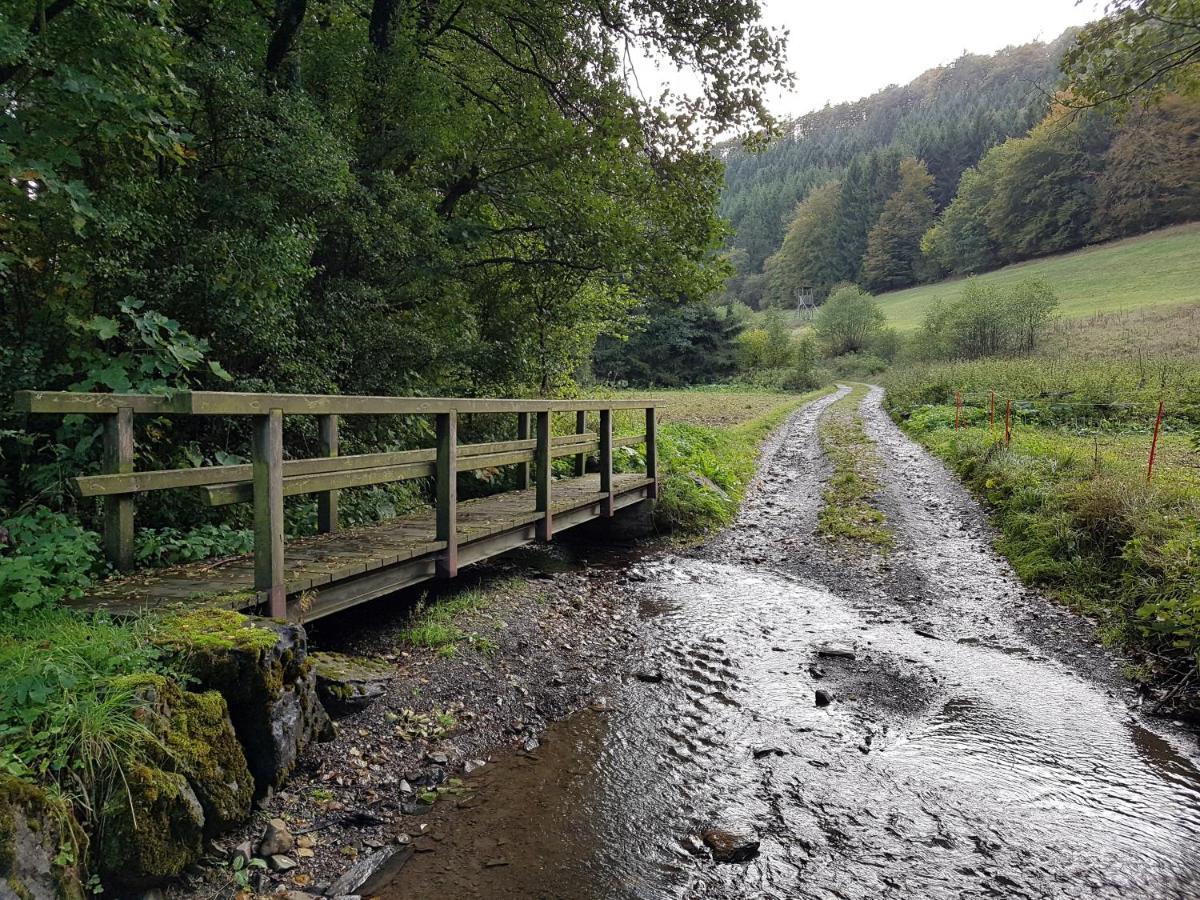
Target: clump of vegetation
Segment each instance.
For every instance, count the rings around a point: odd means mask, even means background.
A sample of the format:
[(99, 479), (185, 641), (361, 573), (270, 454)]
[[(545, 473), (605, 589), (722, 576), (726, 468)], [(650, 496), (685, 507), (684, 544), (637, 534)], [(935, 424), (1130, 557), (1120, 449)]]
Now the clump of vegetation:
[(1027, 278), (1006, 289), (969, 278), (958, 297), (952, 300), (936, 300), (928, 310), (915, 350), (928, 357), (973, 358), (1031, 354), (1036, 348), (1040, 337), (1058, 306), (1058, 298), (1048, 284), (1035, 278)]
[(835, 290), (818, 310), (814, 323), (815, 332), (825, 342), (830, 355), (835, 356), (864, 351), (869, 347), (872, 340), (884, 328), (885, 318), (875, 298), (854, 285), (845, 285)]
[(818, 435), (822, 449), (833, 466), (833, 473), (822, 498), (822, 507), (818, 516), (818, 531), (829, 537), (861, 542), (889, 550), (894, 544), (892, 533), (886, 528), (884, 514), (872, 503), (881, 486), (878, 479), (879, 459), (874, 443), (865, 433), (857, 407), (867, 392), (865, 386), (856, 385), (851, 392), (831, 406), (821, 418)]
[(144, 623), (119, 623), (100, 614), (86, 615), (60, 609), (44, 609), (18, 616), (0, 616), (0, 771), (54, 789), (86, 819), (97, 814), (112, 793), (119, 790), (129, 767), (142, 761), (156, 742), (138, 715), (140, 704), (134, 688), (119, 677), (133, 673), (165, 671), (165, 667)]
[(80, 595), (102, 568), (97, 562), (100, 538), (93, 532), (85, 529), (69, 517), (44, 507), (34, 508), (0, 520), (0, 615), (46, 606)]
[(494, 640), (475, 631), (466, 630), (459, 620), (482, 612), (490, 606), (496, 594), (520, 589), (525, 584), (521, 578), (511, 578), (487, 588), (473, 588), (461, 591), (431, 604), (426, 593), (418, 602), (410, 618), (410, 623), (401, 633), (401, 641), (409, 646), (433, 649), (441, 655), (452, 656), (456, 654), (460, 645), (465, 643), (478, 652), (486, 654), (496, 651), (497, 646)]

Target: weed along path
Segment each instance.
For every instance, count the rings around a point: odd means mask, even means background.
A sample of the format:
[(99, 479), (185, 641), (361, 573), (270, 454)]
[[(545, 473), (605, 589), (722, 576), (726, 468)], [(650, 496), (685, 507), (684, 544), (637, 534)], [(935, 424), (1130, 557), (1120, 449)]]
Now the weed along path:
[(817, 400), (795, 413), (765, 448), (759, 476), (735, 526), (687, 553), (647, 556), (611, 571), (626, 617), (603, 695), (517, 752), (497, 755), (465, 778), (456, 801), (436, 803), (413, 842), (416, 851), (382, 894), (387, 897), (737, 898), (1014, 897), (1194, 897), (1200, 894), (1200, 781), (1193, 738), (1139, 715), (1112, 660), (1081, 622), (1020, 585), (990, 547), (990, 533), (980, 508), (938, 463), (904, 436), (880, 410), (880, 391), (860, 386)]

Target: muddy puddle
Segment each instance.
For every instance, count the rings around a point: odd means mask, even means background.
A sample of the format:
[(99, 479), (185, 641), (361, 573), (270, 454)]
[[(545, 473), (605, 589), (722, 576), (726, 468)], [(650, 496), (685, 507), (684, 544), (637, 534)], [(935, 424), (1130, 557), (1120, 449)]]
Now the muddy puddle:
[[(793, 578), (697, 559), (669, 558), (642, 566), (647, 580), (638, 584), (647, 637), (630, 651), (629, 677), (612, 696), (549, 730), (539, 748), (497, 759), (466, 779), (467, 794), (440, 804), (389, 897), (1023, 897), (1193, 897), (1200, 888), (1200, 776), (1192, 764), (1100, 688), (1038, 654), (924, 637), (901, 624), (872, 624), (848, 602)], [(751, 862), (731, 865), (692, 855), (687, 839), (712, 824), (757, 836), (761, 852)], [(815, 705), (817, 688), (832, 696), (828, 707)]]

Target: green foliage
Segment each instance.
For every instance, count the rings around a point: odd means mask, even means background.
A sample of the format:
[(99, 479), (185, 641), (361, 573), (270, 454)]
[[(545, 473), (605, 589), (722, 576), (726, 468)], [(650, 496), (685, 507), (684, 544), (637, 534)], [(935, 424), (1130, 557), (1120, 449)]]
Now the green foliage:
[(1105, 16), (1084, 28), (1062, 60), (1062, 69), (1075, 96), (1074, 103), (1083, 108), (1102, 104), (1124, 109), (1134, 102), (1159, 99), (1165, 92), (1194, 93), (1200, 90), (1200, 68), (1196, 61), (1196, 47), (1200, 32), (1200, 17), (1195, 0), (1112, 0), (1107, 4)]
[(959, 297), (952, 301), (940, 301), (933, 304), (926, 315), (920, 348), (929, 357), (943, 356), (973, 358), (1002, 355), (1024, 355), (1032, 353), (1058, 305), (1056, 294), (1046, 283), (1033, 278), (1022, 280), (1006, 290), (971, 278), (966, 281)]
[(99, 547), (98, 535), (83, 529), (68, 517), (43, 507), (34, 507), (30, 511), (0, 520), (0, 618), (22, 611), (53, 604), (64, 598), (77, 597), (91, 582), (97, 571), (96, 557)]
[(497, 645), (493, 640), (474, 631), (465, 630), (462, 626), (463, 621), (476, 618), (492, 604), (497, 593), (515, 590), (521, 586), (520, 579), (510, 579), (489, 587), (463, 590), (431, 603), (424, 596), (412, 612), (409, 625), (401, 632), (401, 641), (406, 645), (432, 649), (445, 656), (453, 656), (464, 642), (480, 653), (493, 653)]
[[(977, 408), (967, 419), (970, 427), (953, 429), (954, 409), (942, 400), (923, 404), (920, 396), (935, 391), (937, 369), (923, 375), (911, 373), (888, 395), (888, 402), (905, 429), (946, 460), (991, 507), (1002, 536), (998, 544), (1023, 580), (1045, 586), (1068, 603), (1099, 620), (1102, 633), (1111, 641), (1163, 654), (1189, 668), (1200, 664), (1200, 607), (1195, 589), (1200, 538), (1200, 492), (1179, 465), (1164, 458), (1159, 476), (1148, 484), (1145, 477), (1146, 434), (1121, 433), (1112, 426), (1124, 424), (1120, 409), (1113, 420), (1087, 420), (1074, 404), (1048, 404), (1019, 419), (1011, 449), (1006, 450)], [(1106, 373), (1098, 365), (1086, 378), (1074, 382), (1086, 390), (1088, 380), (1100, 381)], [(988, 364), (994, 375), (1003, 376), (1005, 366)], [(1161, 448), (1165, 457), (1175, 441), (1166, 438)], [(1122, 382), (1120, 371), (1112, 373), (1117, 386)]]
[(834, 230), (831, 225), (840, 213), (842, 191), (840, 182), (834, 180), (815, 188), (796, 205), (779, 248), (765, 261), (764, 268), (772, 297), (782, 305), (790, 305), (798, 288), (808, 287), (822, 296), (844, 276), (839, 263)]
[(137, 762), (155, 742), (138, 718), (138, 702), (130, 688), (114, 682), (121, 674), (163, 670), (158, 651), (147, 639), (147, 626), (117, 623), (101, 615), (88, 616), (62, 610), (46, 609), (19, 615), (0, 616), (0, 770), (56, 787), (85, 817), (98, 811), (109, 794), (121, 790), (122, 773)]
[(974, 273), (1013, 261), (1077, 248), (1092, 240), (1133, 233), (1200, 216), (1200, 180), (1195, 174), (1199, 160), (1196, 139), (1200, 121), (1200, 100), (1168, 96), (1160, 107), (1144, 109), (1116, 124), (1106, 110), (1073, 110), (1068, 100), (1055, 106), (1044, 120), (1025, 137), (1013, 138), (994, 148), (964, 174), (955, 197), (922, 240), (922, 249), (937, 268), (958, 274)]
[[(736, 298), (758, 307), (765, 261), (773, 297), (783, 299), (797, 285), (809, 282), (823, 294), (839, 281), (858, 279), (870, 229), (875, 225), (889, 196), (895, 191), (898, 159), (911, 155), (923, 160), (934, 180), (932, 196), (939, 209), (954, 195), (960, 176), (990, 148), (1008, 138), (1025, 134), (1047, 111), (1047, 98), (1058, 78), (1058, 62), (1075, 35), (1070, 30), (1054, 41), (1007, 48), (991, 56), (965, 54), (947, 65), (923, 73), (907, 85), (892, 86), (861, 100), (828, 107), (794, 119), (779, 138), (761, 152), (750, 152), (732, 143), (725, 149), (726, 179), (720, 207), (733, 226), (731, 259), (738, 273), (730, 288)], [(838, 181), (840, 192), (829, 186)]]
[(741, 328), (741, 321), (731, 309), (716, 309), (707, 303), (651, 304), (642, 322), (637, 324), (627, 341), (605, 338), (597, 344), (593, 357), (592, 368), (596, 376), (607, 383), (674, 387), (714, 382), (729, 377), (735, 370), (735, 338)]
[(85, 321), (74, 320), (73, 369), (82, 374), (81, 380), (70, 385), (69, 390), (147, 393), (159, 394), (195, 386), (195, 370), (202, 367), (204, 372), (226, 382), (233, 379), (217, 361), (205, 358), (211, 348), (206, 340), (196, 338), (182, 329), (178, 322), (146, 307), (144, 301), (129, 299), (120, 302), (118, 318), (96, 315)]
[(849, 285), (836, 289), (818, 310), (814, 323), (815, 332), (826, 344), (831, 355), (837, 356), (866, 349), (883, 328), (885, 318), (875, 298), (855, 286)]
[(899, 167), (899, 186), (888, 199), (879, 218), (870, 231), (862, 264), (862, 274), (865, 285), (872, 291), (884, 291), (907, 286), (916, 282), (921, 272), (921, 240), (933, 221), (934, 209), (932, 195), (934, 180), (923, 161), (910, 157), (901, 160)]
[(168, 528), (139, 530), (136, 537), (135, 558), (140, 565), (155, 566), (167, 566), (209, 558), (245, 554), (253, 552), (253, 531), (248, 529), (233, 529), (226, 525), (203, 524), (187, 530)]

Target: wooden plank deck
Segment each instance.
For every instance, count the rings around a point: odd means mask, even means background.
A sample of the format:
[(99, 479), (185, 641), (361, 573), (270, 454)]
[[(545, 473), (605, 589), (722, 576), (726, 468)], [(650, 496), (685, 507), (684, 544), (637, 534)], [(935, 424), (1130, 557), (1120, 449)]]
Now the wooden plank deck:
[[(284, 573), (290, 618), (310, 620), (435, 577), (436, 559), (447, 543), (436, 539), (435, 509), (430, 509), (372, 526), (291, 540), (284, 549)], [(254, 590), (254, 561), (252, 555), (145, 572), (103, 582), (72, 605), (123, 615), (176, 604), (213, 604), (241, 610), (261, 604), (263, 597)], [(456, 529), (461, 563), (469, 564), (536, 540), (535, 525), (544, 515), (536, 510), (536, 487), (458, 503)], [(556, 532), (604, 515), (606, 492), (602, 492), (599, 473), (553, 481), (551, 499)], [(613, 474), (614, 506), (618, 509), (646, 498), (655, 480), (640, 474)]]

